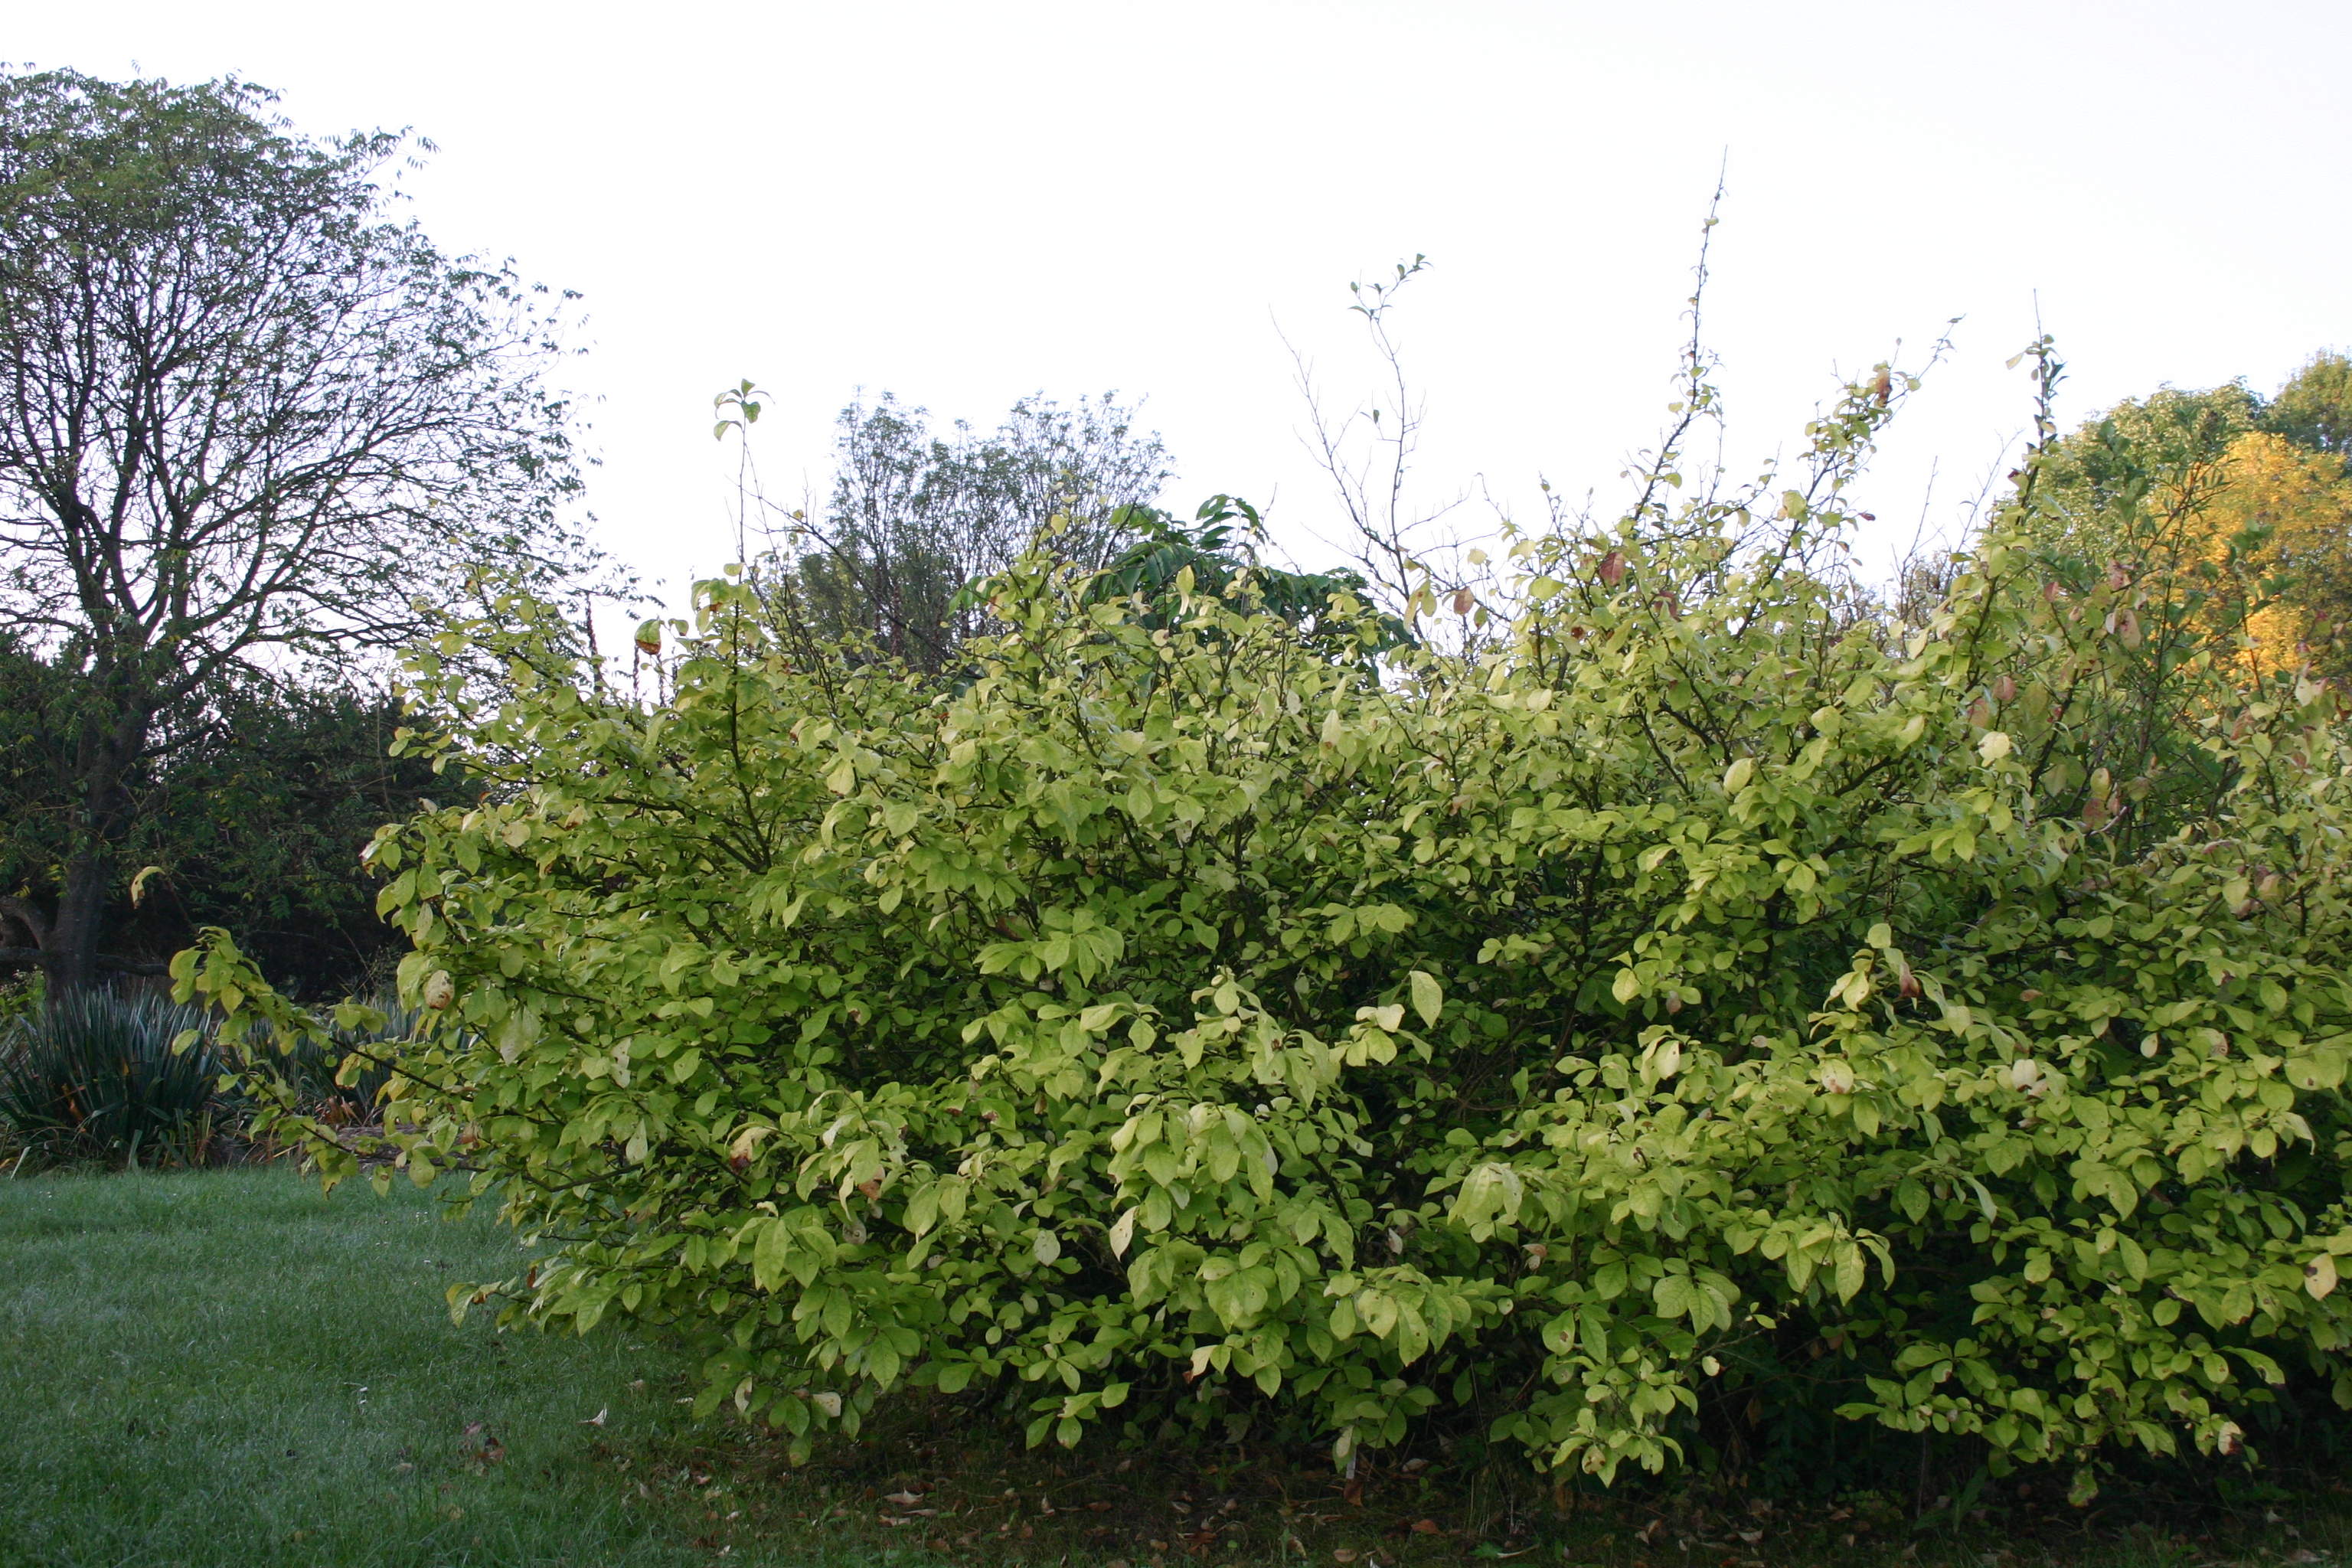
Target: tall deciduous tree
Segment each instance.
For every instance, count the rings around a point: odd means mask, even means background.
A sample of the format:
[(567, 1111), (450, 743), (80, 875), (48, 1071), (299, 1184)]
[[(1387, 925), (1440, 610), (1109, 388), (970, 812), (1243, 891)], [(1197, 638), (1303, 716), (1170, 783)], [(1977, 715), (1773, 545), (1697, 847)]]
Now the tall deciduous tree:
[(1142, 533), (1141, 509), (1160, 493), (1173, 466), (1158, 436), (1133, 428), (1134, 411), (1109, 395), (1068, 409), (1041, 395), (1018, 402), (997, 431), (982, 437), (960, 421), (948, 437), (933, 434), (924, 409), (905, 407), (887, 394), (872, 406), (853, 403), (838, 418), (834, 488), (821, 521), (799, 520), (785, 588), (799, 595), (814, 627), (831, 640), (865, 645), (920, 669), (939, 670), (982, 625), (982, 612), (959, 597), (967, 583), (1005, 569), (1040, 531), (1062, 519), (1054, 552), (1086, 571), (1107, 567)]
[(493, 573), (547, 587), (587, 564), (586, 545), (560, 510), (580, 487), (564, 403), (547, 380), (556, 354), (554, 301), (503, 268), (446, 256), (393, 209), (383, 178), (411, 143), (383, 131), (321, 140), (295, 134), (272, 112), (273, 94), (232, 79), (189, 87), (49, 72), (0, 76), (0, 605), (61, 678), (70, 788), (54, 866), (6, 893), (0, 909), (30, 937), (55, 994), (88, 983), (101, 966), (101, 924), (139, 805), (127, 783), (190, 727), (159, 722), (245, 673), (361, 660), (418, 632), (427, 605)]

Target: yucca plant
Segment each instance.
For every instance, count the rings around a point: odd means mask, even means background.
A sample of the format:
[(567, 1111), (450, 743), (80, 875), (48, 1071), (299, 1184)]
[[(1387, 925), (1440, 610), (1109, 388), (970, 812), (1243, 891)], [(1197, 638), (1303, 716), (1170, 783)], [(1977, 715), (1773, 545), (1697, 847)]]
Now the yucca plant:
[[(208, 1150), (220, 1105), (216, 1085), (222, 1068), (211, 1047), (211, 1029), (203, 1012), (154, 996), (88, 989), (13, 1022), (0, 1048), (0, 1119), (26, 1143), (44, 1148), (54, 1157), (135, 1158), (159, 1151), (182, 1163), (198, 1163)], [(173, 1052), (173, 1039), (189, 1028), (198, 1030), (198, 1041), (185, 1052)]]

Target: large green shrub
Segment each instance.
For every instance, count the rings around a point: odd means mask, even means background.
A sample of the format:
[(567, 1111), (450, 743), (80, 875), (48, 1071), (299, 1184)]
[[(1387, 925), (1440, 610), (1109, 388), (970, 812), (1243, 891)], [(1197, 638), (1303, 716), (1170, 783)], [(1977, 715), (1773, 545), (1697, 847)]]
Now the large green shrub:
[[(2032, 542), (2031, 485), (1979, 542), (1927, 623), (1907, 626), (1852, 586), (1839, 564), (1850, 482), (1904, 382), (1881, 374), (1822, 417), (1791, 488), (1690, 499), (1670, 447), (1622, 524), (1520, 536), (1489, 591), (1416, 597), (1417, 649), (1341, 595), (1310, 629), (1259, 609), (1244, 574), (1166, 624), (1032, 563), (990, 586), (1003, 626), (965, 687), (785, 660), (755, 594), (713, 581), (659, 706), (618, 702), (553, 653), (552, 609), (519, 599), (444, 642), (508, 658), (515, 691), (439, 742), (503, 773), (482, 805), (427, 815), (378, 837), (384, 907), (415, 941), (401, 983), (429, 1023), (395, 1059), (393, 1138), (417, 1180), (455, 1165), (555, 1251), (523, 1276), (456, 1297), (583, 1331), (614, 1313), (681, 1327), (708, 1346), (704, 1397), (808, 1436), (898, 1386), (1017, 1393), (1043, 1436), (1075, 1442), (1093, 1421), (1317, 1432), (1341, 1460), (1458, 1410), (1549, 1468), (1663, 1467), (1693, 1436), (1752, 1446), (1810, 1412), (1981, 1437), (1996, 1468), (2128, 1447), (2233, 1451), (2281, 1384), (2352, 1395), (2336, 1259), (2352, 1248), (2344, 1206), (2346, 749), (2330, 695), (2308, 680), (2243, 692), (2134, 559), (2084, 563)], [(179, 963), (184, 985), (302, 1028), (218, 941)], [(1474, 659), (1439, 650), (1448, 609), (1505, 634)]]

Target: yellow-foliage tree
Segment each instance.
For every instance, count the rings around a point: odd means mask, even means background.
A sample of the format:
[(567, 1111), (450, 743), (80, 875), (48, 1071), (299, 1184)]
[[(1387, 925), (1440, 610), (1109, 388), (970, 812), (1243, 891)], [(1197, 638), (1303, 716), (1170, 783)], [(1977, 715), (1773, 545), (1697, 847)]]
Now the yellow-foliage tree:
[[(2336, 647), (2352, 616), (2352, 476), (2333, 439), (2342, 421), (2343, 359), (2322, 353), (2267, 403), (2239, 384), (2192, 393), (2165, 387), (2146, 398), (2125, 401), (2058, 442), (2040, 475), (2036, 527), (2072, 560), (2083, 581), (2102, 575), (2162, 580), (2190, 613), (2166, 622), (2172, 634), (2257, 676), (2315, 666), (2326, 674), (2352, 674), (2352, 649)], [(2135, 637), (2145, 605), (2118, 621), (2121, 635)]]
[(2252, 670), (2266, 675), (2312, 663), (2333, 669), (2343, 663), (2331, 646), (2352, 609), (2352, 484), (2340, 459), (2265, 431), (2240, 435), (2230, 445), (2197, 520), (2211, 560), (2225, 561), (2235, 546), (2251, 574), (2278, 585), (2278, 597), (2247, 602), (2242, 626), (2231, 629), (2242, 638), (2242, 658)]

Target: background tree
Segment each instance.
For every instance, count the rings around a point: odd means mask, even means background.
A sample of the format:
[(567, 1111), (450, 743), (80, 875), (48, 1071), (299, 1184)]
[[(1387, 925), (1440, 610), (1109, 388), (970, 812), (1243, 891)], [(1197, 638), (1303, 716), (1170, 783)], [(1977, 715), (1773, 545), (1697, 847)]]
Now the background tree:
[(2308, 662), (2331, 674), (2352, 672), (2340, 632), (2352, 619), (2352, 473), (2346, 468), (2352, 422), (2352, 367), (2339, 355), (2320, 353), (2267, 401), (2238, 382), (2199, 392), (2166, 387), (2145, 398), (2126, 400), (2053, 445), (2037, 477), (2035, 521), (2081, 578), (2117, 566), (2135, 577), (2158, 566), (2192, 612), (2173, 624), (2187, 652), (2202, 647), (2257, 670), (2292, 669)]
[[(478, 793), (461, 770), (436, 773), (425, 760), (389, 754), (397, 730), (417, 719), (392, 691), (341, 679), (311, 684), (250, 677), (157, 717), (149, 753), (119, 782), (125, 832), (113, 847), (121, 863), (140, 872), (107, 901), (108, 952), (100, 972), (162, 973), (163, 961), (208, 924), (231, 931), (277, 983), (306, 997), (372, 989), (401, 938), (373, 912), (377, 886), (360, 858), (377, 826), (440, 803), (472, 801)], [(0, 887), (41, 886), (69, 852), (77, 788), (71, 718), (76, 706), (75, 677), (13, 639), (0, 637)], [(37, 963), (38, 949), (15, 945), (0, 955), (18, 964)]]
[[(1352, 653), (1361, 641), (1352, 622), (1331, 620), (1335, 596), (1360, 608), (1372, 598), (1370, 584), (1361, 574), (1343, 568), (1318, 573), (1286, 570), (1263, 562), (1258, 547), (1266, 535), (1260, 514), (1248, 501), (1220, 494), (1203, 501), (1189, 526), (1154, 508), (1131, 508), (1119, 525), (1130, 533), (1129, 542), (1084, 585), (1079, 597), (1087, 604), (1122, 603), (1139, 625), (1156, 630), (1177, 626), (1185, 599), (1194, 594), (1223, 595), (1246, 574), (1251, 602), (1296, 627), (1309, 647), (1327, 648), (1343, 645)], [(1381, 629), (1368, 646), (1373, 655), (1405, 646), (1413, 639), (1398, 616), (1373, 612), (1370, 622)]]
[(2262, 423), (2263, 429), (2312, 450), (2332, 454), (2352, 465), (2352, 360), (2340, 353), (2319, 352), (2263, 407)]
[(396, 732), (416, 718), (393, 692), (350, 682), (299, 686), (249, 680), (222, 695), (205, 713), (201, 731), (173, 749), (159, 776), (135, 860), (154, 867), (128, 937), (142, 952), (163, 956), (185, 944), (201, 926), (234, 931), (266, 970), (305, 995), (335, 997), (380, 984), (404, 940), (375, 914), (376, 884), (361, 858), (377, 827), (441, 805), (470, 804), (480, 793), (462, 769), (436, 772), (423, 757), (390, 754)]
[(782, 589), (798, 595), (807, 617), (823, 639), (862, 646), (924, 670), (939, 671), (982, 626), (984, 609), (960, 597), (967, 584), (1006, 568), (1056, 518), (1064, 519), (1055, 553), (1083, 570), (1100, 570), (1142, 533), (1139, 510), (1156, 498), (1172, 472), (1172, 461), (1157, 434), (1134, 429), (1134, 408), (1120, 406), (1114, 393), (1068, 410), (1041, 395), (1021, 400), (996, 431), (983, 437), (958, 421), (950, 437), (932, 434), (925, 410), (905, 408), (887, 393), (874, 406), (854, 402), (838, 418), (834, 486), (821, 522), (796, 516), (783, 552), (790, 567)]
[(2264, 576), (2273, 599), (2249, 616), (2244, 659), (2266, 669), (2291, 670), (2308, 662), (2334, 675), (2347, 670), (2339, 633), (2352, 611), (2352, 480), (2342, 458), (2263, 429), (2240, 436), (2230, 447), (2221, 486), (2209, 509), (2209, 532), (2218, 551), (2234, 542)]
[(50, 72), (0, 77), (0, 605), (44, 662), (67, 799), (45, 826), (55, 852), (6, 889), (5, 911), (31, 938), (54, 994), (87, 984), (100, 969), (101, 928), (143, 800), (133, 781), (206, 727), (182, 721), (257, 671), (352, 665), (417, 633), (430, 604), (497, 574), (547, 589), (586, 564), (590, 552), (558, 509), (579, 489), (564, 404), (546, 381), (558, 349), (549, 311), (508, 269), (443, 256), (413, 224), (395, 220), (380, 177), (409, 143), (391, 132), (301, 138), (271, 114), (272, 94), (232, 79), (188, 87)]

